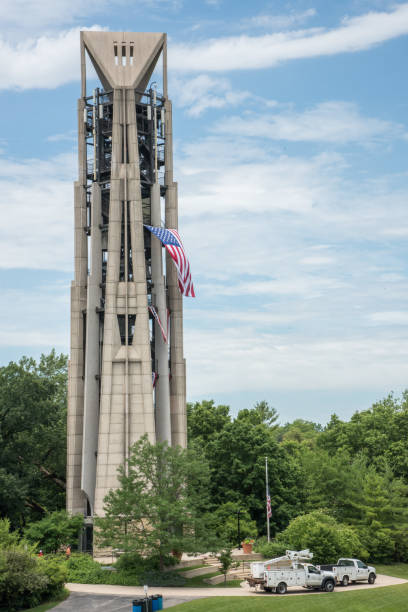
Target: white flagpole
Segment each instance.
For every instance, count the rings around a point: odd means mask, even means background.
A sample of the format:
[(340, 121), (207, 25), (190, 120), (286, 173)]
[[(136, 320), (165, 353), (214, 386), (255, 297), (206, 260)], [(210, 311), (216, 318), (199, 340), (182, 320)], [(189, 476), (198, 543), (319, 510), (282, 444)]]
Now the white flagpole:
[(267, 541), (270, 542), (270, 522), (268, 510), (268, 496), (269, 492), (268, 479), (268, 468), (267, 457), (265, 457), (265, 471), (266, 491), (266, 505), (267, 525)]

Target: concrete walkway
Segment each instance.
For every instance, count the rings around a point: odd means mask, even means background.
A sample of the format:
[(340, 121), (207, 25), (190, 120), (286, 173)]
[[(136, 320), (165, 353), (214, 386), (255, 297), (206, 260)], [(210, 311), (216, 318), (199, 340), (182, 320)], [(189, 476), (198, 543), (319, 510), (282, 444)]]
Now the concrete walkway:
[[(61, 612), (91, 612), (95, 611), (106, 612), (131, 612), (132, 608), (132, 602), (133, 596), (94, 594), (75, 592), (71, 592), (69, 598), (54, 608), (52, 609)], [(162, 604), (164, 609), (169, 608), (184, 602), (191, 601), (194, 597), (166, 597)]]
[[(69, 598), (54, 609), (60, 612), (83, 612), (97, 610), (103, 612), (131, 612), (131, 600), (144, 595), (143, 587), (134, 587), (105, 585), (69, 584), (65, 586), (70, 590), (71, 594)], [(150, 594), (160, 593), (163, 597), (163, 608), (169, 608), (184, 602), (199, 598), (234, 596), (247, 597), (275, 597), (276, 595), (250, 589), (247, 583), (243, 582), (240, 588), (209, 588), (153, 587), (148, 590)], [(346, 587), (336, 586), (336, 592), (376, 588), (407, 583), (406, 580), (378, 574), (375, 584), (359, 583)], [(295, 587), (289, 587), (287, 595), (304, 595), (320, 593), (320, 591), (311, 591)]]

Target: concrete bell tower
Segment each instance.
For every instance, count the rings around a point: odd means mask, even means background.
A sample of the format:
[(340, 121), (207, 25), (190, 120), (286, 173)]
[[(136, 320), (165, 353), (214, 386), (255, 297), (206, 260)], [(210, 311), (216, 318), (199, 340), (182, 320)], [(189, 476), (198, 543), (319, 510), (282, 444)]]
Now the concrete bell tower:
[[(117, 468), (129, 456), (129, 447), (145, 433), (152, 440), (166, 440), (173, 445), (186, 446), (186, 404), (182, 301), (175, 269), (168, 255), (164, 258), (161, 244), (143, 225), (178, 229), (177, 184), (173, 182), (172, 137), (172, 110), (167, 91), (167, 58), (166, 33), (81, 32), (81, 96), (78, 102), (78, 147), (79, 177), (75, 185), (75, 276), (71, 290), (71, 340), (68, 397), (68, 437), (67, 508), (69, 513), (82, 513), (88, 517), (103, 514), (103, 499), (110, 489), (117, 487)], [(87, 52), (102, 86), (87, 93), (85, 53)], [(163, 64), (161, 92), (148, 84), (160, 56)], [(153, 310), (157, 313), (162, 327), (152, 315)]]

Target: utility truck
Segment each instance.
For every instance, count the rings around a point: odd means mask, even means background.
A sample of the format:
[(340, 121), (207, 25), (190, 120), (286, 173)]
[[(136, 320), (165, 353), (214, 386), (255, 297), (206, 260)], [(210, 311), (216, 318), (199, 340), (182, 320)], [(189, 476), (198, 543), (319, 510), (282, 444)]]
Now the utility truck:
[(280, 594), (285, 594), (287, 590), (288, 586), (300, 586), (310, 589), (320, 589), (329, 592), (333, 592), (336, 582), (336, 578), (333, 572), (322, 570), (308, 563), (303, 563), (303, 561), (308, 561), (313, 558), (313, 554), (307, 549), (302, 551), (293, 551), (287, 550), (284, 556), (261, 562), (256, 562), (251, 564), (251, 577), (247, 579), (249, 585), (256, 588), (258, 586), (268, 592), (274, 592)]
[(376, 571), (374, 567), (368, 566), (363, 562), (358, 559), (348, 558), (340, 558), (336, 564), (322, 565), (318, 566), (321, 570), (333, 572), (338, 582), (340, 582), (343, 586), (347, 586), (351, 582), (363, 581), (367, 580), (370, 584), (374, 584), (376, 577)]

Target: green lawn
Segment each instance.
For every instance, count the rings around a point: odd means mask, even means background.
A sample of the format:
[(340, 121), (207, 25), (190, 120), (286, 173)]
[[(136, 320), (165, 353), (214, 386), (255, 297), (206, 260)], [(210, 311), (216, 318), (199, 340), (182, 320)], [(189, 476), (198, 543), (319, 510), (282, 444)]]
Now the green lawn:
[(40, 605), (33, 608), (27, 609), (23, 612), (45, 612), (55, 607), (69, 596), (69, 591), (66, 589), (64, 589), (64, 594), (60, 599), (46, 603)]
[[(327, 594), (321, 594), (298, 596), (279, 596), (272, 594), (267, 597), (233, 597), (207, 598), (190, 602), (173, 607), (174, 612), (231, 612), (270, 612), (381, 612), (408, 612), (408, 584), (396, 586), (376, 588), (367, 590), (352, 591)], [(408, 579), (408, 564), (399, 564), (387, 565), (375, 564), (377, 573)], [(240, 581), (235, 581), (237, 587)]]
[(353, 591), (337, 593), (296, 596), (279, 596), (272, 594), (267, 597), (221, 597), (200, 599), (175, 606), (171, 608), (172, 612), (248, 612), (248, 609), (252, 612), (408, 612), (408, 584), (398, 586), (375, 588), (368, 590)]
[(197, 576), (192, 578), (186, 579), (186, 583), (183, 587), (209, 588), (218, 588), (239, 587), (241, 580), (228, 581), (225, 583), (221, 583), (214, 585), (209, 584), (203, 581), (209, 578), (220, 574), (220, 571), (211, 572), (211, 568), (209, 566), (209, 573), (204, 575)]
[(372, 564), (375, 566), (377, 573), (400, 578), (408, 580), (408, 563), (397, 563), (390, 565)]

